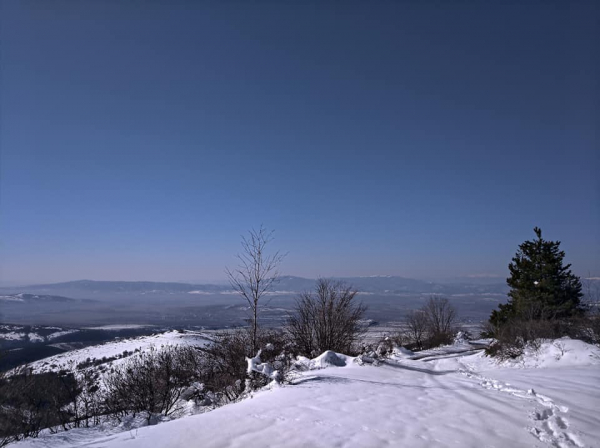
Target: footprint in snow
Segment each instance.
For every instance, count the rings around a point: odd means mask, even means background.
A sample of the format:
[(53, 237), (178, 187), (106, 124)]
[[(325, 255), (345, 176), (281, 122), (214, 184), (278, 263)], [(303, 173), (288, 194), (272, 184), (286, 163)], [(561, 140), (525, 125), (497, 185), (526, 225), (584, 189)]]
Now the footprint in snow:
[(468, 377), (477, 380), (481, 386), (487, 389), (510, 394), (516, 397), (535, 402), (544, 408), (531, 413), (531, 418), (539, 426), (529, 427), (528, 429), (530, 433), (542, 442), (560, 448), (566, 448), (573, 447), (582, 448), (585, 447), (575, 434), (566, 431), (569, 427), (569, 423), (567, 419), (558, 415), (559, 412), (564, 413), (568, 412), (568, 407), (555, 404), (551, 398), (537, 393), (534, 389), (522, 390), (512, 387), (509, 383), (505, 383), (485, 377), (476, 373), (466, 365), (466, 370), (461, 370), (460, 373)]
[(533, 420), (541, 424), (541, 428), (529, 428), (531, 434), (543, 442), (550, 444), (554, 446), (563, 448), (574, 447), (582, 448), (584, 446), (575, 434), (566, 431), (569, 427), (569, 422), (565, 417), (559, 416), (557, 412), (566, 413), (568, 408), (554, 404), (548, 397), (543, 397), (544, 399), (538, 402), (548, 408), (539, 411), (535, 411), (532, 415)]

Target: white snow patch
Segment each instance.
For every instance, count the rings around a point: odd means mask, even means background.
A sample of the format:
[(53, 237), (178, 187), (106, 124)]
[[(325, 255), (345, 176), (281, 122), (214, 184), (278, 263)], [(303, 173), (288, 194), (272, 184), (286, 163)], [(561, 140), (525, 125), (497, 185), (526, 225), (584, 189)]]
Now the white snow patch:
[[(170, 331), (156, 335), (117, 340), (98, 345), (83, 348), (62, 353), (36, 361), (30, 364), (34, 371), (38, 373), (50, 371), (57, 371), (63, 369), (73, 370), (80, 364), (89, 360), (102, 360), (102, 358), (113, 358), (123, 354), (124, 351), (130, 352), (147, 350), (151, 347), (157, 347), (169, 345), (202, 345), (207, 344), (210, 340), (204, 333), (188, 332), (181, 333), (177, 331)], [(108, 362), (109, 365), (119, 364), (128, 358), (125, 357)]]
[(22, 340), (26, 337), (27, 333), (20, 332), (16, 332), (12, 331), (14, 332), (0, 333), (0, 339), (9, 340)]
[(343, 367), (353, 360), (354, 358), (338, 353), (328, 350), (311, 361), (311, 369), (321, 369), (326, 368), (332, 366), (339, 367)]
[(76, 333), (80, 330), (76, 330), (72, 329), (74, 330), (69, 330), (59, 331), (49, 334), (47, 337), (48, 340), (51, 340), (70, 334)]
[(36, 333), (28, 333), (29, 340), (32, 342), (44, 342), (44, 337), (41, 336)]
[(541, 368), (596, 365), (600, 365), (600, 348), (586, 343), (582, 341), (565, 337), (560, 339), (543, 341), (538, 350), (531, 346), (527, 347), (523, 355), (513, 360), (508, 360), (500, 364), (504, 367), (529, 368)]

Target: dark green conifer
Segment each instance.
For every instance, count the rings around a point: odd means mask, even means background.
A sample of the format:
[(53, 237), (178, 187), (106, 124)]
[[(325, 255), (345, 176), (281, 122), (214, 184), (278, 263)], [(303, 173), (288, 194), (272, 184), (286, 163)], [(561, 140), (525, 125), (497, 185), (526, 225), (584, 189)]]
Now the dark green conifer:
[(511, 276), (506, 280), (510, 288), (508, 304), (499, 304), (499, 309), (492, 312), (490, 322), (496, 326), (501, 325), (513, 318), (529, 320), (552, 319), (570, 317), (581, 312), (580, 302), (582, 295), (582, 287), (579, 277), (573, 275), (570, 269), (571, 264), (563, 265), (565, 252), (559, 249), (560, 241), (547, 241), (543, 239), (541, 230), (537, 227), (533, 229), (537, 237), (532, 241), (526, 241), (520, 245), (519, 249), (509, 265)]

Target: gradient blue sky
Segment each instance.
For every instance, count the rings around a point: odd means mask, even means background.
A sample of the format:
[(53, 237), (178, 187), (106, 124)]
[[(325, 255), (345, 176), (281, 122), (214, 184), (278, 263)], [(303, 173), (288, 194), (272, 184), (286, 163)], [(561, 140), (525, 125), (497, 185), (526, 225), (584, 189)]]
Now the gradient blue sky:
[(600, 275), (600, 153), (598, 146), (600, 57), (599, 8), (596, 2), (529, 2), (491, 6), (491, 2), (371, 2), (357, 3), (226, 2), (1, 1), (0, 170), (0, 281), (56, 281), (81, 279), (213, 281), (224, 278), (223, 268), (234, 263), (242, 233), (261, 224), (276, 231), (273, 247), (290, 252), (282, 267), (284, 273), (306, 276), (387, 274), (431, 278), (484, 274), (504, 276), (519, 243), (534, 236), (532, 228), (539, 225), (548, 239), (561, 240), (576, 273)]

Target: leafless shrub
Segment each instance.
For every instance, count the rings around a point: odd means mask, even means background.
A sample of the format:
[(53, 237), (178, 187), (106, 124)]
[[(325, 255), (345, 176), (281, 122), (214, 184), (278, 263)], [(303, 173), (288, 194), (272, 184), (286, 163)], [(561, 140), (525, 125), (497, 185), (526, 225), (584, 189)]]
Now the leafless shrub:
[(556, 360), (558, 360), (562, 358), (569, 350), (566, 349), (566, 344), (565, 346), (564, 342), (559, 341), (555, 341), (553, 344), (553, 346), (559, 350), (560, 352), (561, 353), (556, 355)]
[(22, 368), (20, 371), (0, 379), (0, 446), (29, 437), (37, 437), (42, 429), (60, 427), (68, 429), (75, 416), (69, 407), (74, 397), (78, 395), (79, 391), (77, 382), (72, 374), (60, 375), (56, 373), (32, 374), (28, 368)]
[(431, 297), (424, 306), (422, 310), (425, 315), (427, 323), (428, 345), (433, 347), (451, 343), (456, 332), (456, 309), (452, 306), (447, 298), (435, 297)]
[(513, 359), (521, 356), (527, 346), (534, 351), (538, 351), (544, 339), (553, 339), (564, 335), (564, 329), (560, 320), (541, 320), (531, 319), (527, 320), (517, 319), (512, 320), (494, 329), (495, 342), (485, 351), (490, 355), (495, 356), (501, 359)]
[(457, 315), (456, 310), (449, 301), (448, 299), (439, 297), (430, 297), (428, 301), (420, 309), (409, 312), (405, 319), (406, 325), (404, 331), (405, 340), (404, 342), (406, 346), (414, 350), (421, 350), (452, 343), (457, 330), (456, 326), (457, 320)]
[(590, 277), (583, 280), (582, 284), (584, 292), (584, 304), (586, 307), (590, 307), (590, 305), (597, 307), (600, 303), (600, 282), (598, 279), (594, 279)]
[[(234, 331), (223, 332), (216, 335), (212, 344), (201, 348), (200, 359), (200, 367), (202, 379), (206, 392), (210, 395), (209, 399), (215, 401), (217, 405), (235, 400), (248, 390), (245, 388), (256, 389), (267, 384), (268, 379), (260, 375), (248, 375), (246, 358), (251, 358), (257, 354), (252, 351), (253, 333), (245, 329), (239, 329)], [(290, 367), (292, 358), (290, 344), (285, 334), (279, 330), (271, 329), (258, 329), (256, 344), (261, 350), (261, 361), (270, 363), (274, 369), (279, 370), (284, 380)]]
[(584, 295), (583, 307), (585, 311), (581, 324), (583, 339), (591, 343), (600, 343), (600, 282), (596, 279), (588, 278), (583, 281)]
[(424, 344), (428, 336), (429, 323), (427, 315), (423, 309), (411, 311), (406, 317), (406, 328), (405, 332), (408, 341), (414, 345), (414, 349), (421, 350), (424, 348)]
[(74, 427), (86, 426), (84, 427), (94, 426), (100, 424), (101, 416), (108, 414), (104, 403), (104, 397), (99, 387), (100, 373), (92, 369), (88, 369), (81, 372), (78, 378), (80, 389), (81, 391), (72, 404), (78, 414), (78, 418), (74, 423)]
[(295, 344), (299, 353), (309, 357), (313, 357), (327, 350), (348, 354), (352, 354), (357, 351), (357, 345), (365, 331), (359, 322), (362, 318), (366, 309), (364, 305), (355, 301), (357, 291), (340, 282), (324, 279), (319, 279), (314, 293), (307, 292), (300, 295), (296, 302), (294, 312), (289, 316), (287, 330)]
[(160, 349), (153, 348), (130, 358), (123, 365), (116, 367), (113, 373), (105, 377), (106, 395), (104, 402), (107, 413), (119, 418), (127, 414), (140, 414), (145, 416), (149, 423), (154, 415), (168, 416), (177, 411), (180, 398), (182, 394), (198, 377), (198, 359), (193, 348), (168, 346)]

